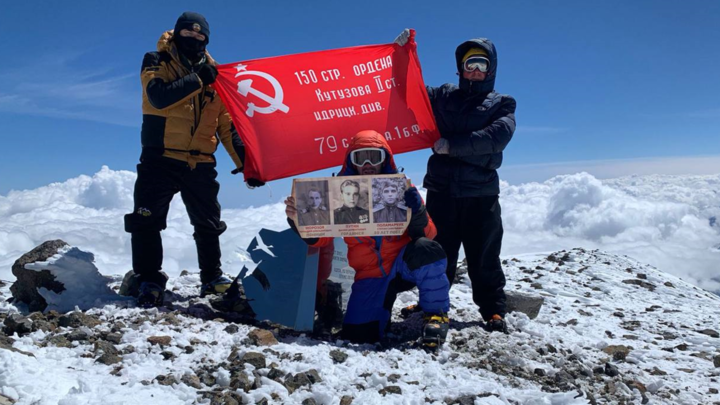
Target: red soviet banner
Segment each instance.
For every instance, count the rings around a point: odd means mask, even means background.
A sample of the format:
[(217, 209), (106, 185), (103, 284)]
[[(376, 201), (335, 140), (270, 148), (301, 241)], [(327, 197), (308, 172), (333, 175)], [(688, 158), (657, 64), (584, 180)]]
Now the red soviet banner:
[(233, 119), (235, 125), (246, 146), (245, 177), (268, 181), (341, 165), (350, 138), (360, 130), (372, 129), (384, 134), (395, 154), (431, 147), (439, 136), (423, 81), (413, 31), (405, 47), (394, 44), (363, 46), (253, 60), (218, 66), (219, 75), (214, 85)]

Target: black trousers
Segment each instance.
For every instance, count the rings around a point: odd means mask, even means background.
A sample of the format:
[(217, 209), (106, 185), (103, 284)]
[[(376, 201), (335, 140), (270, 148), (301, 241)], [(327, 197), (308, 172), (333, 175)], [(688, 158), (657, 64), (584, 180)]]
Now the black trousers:
[(226, 231), (226, 224), (220, 220), (220, 207), (217, 197), (219, 190), (219, 184), (216, 180), (217, 174), (214, 163), (199, 164), (192, 170), (187, 163), (178, 160), (162, 157), (144, 158), (137, 166), (137, 178), (134, 191), (134, 212), (125, 216), (125, 230), (131, 234), (133, 269), (142, 282), (146, 281), (164, 285), (165, 279), (160, 273), (163, 257), (162, 241), (160, 232), (167, 227), (167, 217), (171, 200), (179, 191), (193, 226), (202, 283), (208, 282), (221, 275), (219, 235)]
[(447, 276), (450, 282), (454, 281), (460, 246), (463, 245), (468, 266), (468, 273), (472, 286), (474, 303), (479, 306), (482, 317), (487, 321), (495, 314), (505, 317), (506, 311), (506, 297), (504, 291), (506, 281), (501, 265), (500, 255), (503, 232), (500, 203), (497, 196), (490, 196), (459, 198), (453, 198), (442, 193), (428, 192), (426, 206), (429, 214), (436, 226), (438, 233), (435, 239), (444, 248), (448, 259)]

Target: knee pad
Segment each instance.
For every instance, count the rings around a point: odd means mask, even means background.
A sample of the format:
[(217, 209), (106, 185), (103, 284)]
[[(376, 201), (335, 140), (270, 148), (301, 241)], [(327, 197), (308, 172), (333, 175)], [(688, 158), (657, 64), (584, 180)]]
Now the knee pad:
[(124, 215), (124, 223), (125, 231), (129, 233), (133, 233), (147, 231), (160, 231), (166, 229), (167, 225), (164, 218), (155, 217), (147, 211), (147, 213), (141, 209), (136, 212)]
[(411, 271), (426, 265), (434, 263), (447, 257), (441, 245), (437, 242), (427, 238), (423, 237), (412, 241), (411, 243), (406, 246), (405, 251), (403, 255), (403, 259)]

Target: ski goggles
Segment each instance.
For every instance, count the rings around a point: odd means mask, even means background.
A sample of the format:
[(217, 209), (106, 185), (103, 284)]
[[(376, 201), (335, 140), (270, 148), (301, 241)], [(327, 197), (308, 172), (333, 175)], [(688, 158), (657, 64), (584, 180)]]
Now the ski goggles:
[(382, 164), (385, 160), (385, 150), (377, 148), (363, 148), (354, 150), (350, 154), (350, 159), (352, 164), (356, 166), (362, 166), (368, 163), (375, 166)]
[(469, 58), (463, 63), (463, 67), (464, 71), (468, 72), (472, 72), (477, 69), (481, 72), (486, 73), (489, 67), (489, 61), (487, 58), (480, 56), (474, 56)]

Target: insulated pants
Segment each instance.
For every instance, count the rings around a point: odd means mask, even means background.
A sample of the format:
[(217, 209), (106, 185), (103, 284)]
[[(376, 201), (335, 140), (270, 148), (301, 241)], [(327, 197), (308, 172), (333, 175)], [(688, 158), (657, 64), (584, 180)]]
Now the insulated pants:
[(357, 343), (371, 343), (379, 341), (383, 336), (390, 321), (392, 308), (398, 293), (418, 287), (421, 307), (425, 313), (446, 314), (449, 310), (449, 283), (445, 272), (447, 260), (441, 247), (437, 242), (423, 237), (413, 241), (404, 248), (395, 260), (389, 274), (384, 277), (360, 279), (353, 284), (343, 324), (341, 338)]
[(131, 234), (133, 268), (141, 282), (152, 282), (163, 286), (166, 280), (160, 273), (163, 257), (162, 241), (160, 232), (167, 227), (167, 217), (171, 200), (179, 191), (193, 226), (202, 283), (206, 283), (221, 275), (219, 235), (226, 231), (226, 224), (220, 220), (220, 206), (217, 199), (219, 184), (216, 180), (217, 174), (214, 163), (199, 163), (195, 169), (191, 169), (186, 162), (164, 157), (141, 158), (141, 163), (137, 165), (137, 178), (134, 191), (134, 212), (125, 216), (125, 230)]
[(471, 281), (474, 303), (479, 306), (482, 317), (488, 322), (495, 313), (505, 318), (506, 310), (506, 298), (504, 290), (506, 282), (501, 265), (500, 255), (503, 232), (500, 203), (498, 196), (492, 196), (453, 198), (439, 192), (428, 192), (426, 207), (437, 229), (438, 234), (435, 239), (444, 249), (448, 258), (447, 276), (451, 283), (454, 281), (460, 246), (463, 245), (466, 256), (469, 277)]

